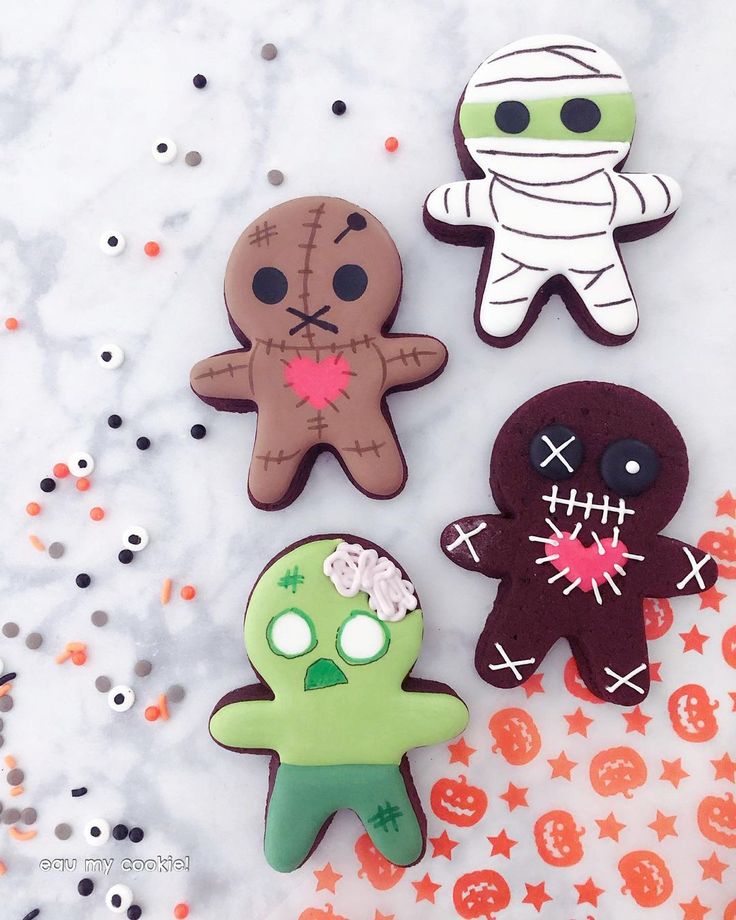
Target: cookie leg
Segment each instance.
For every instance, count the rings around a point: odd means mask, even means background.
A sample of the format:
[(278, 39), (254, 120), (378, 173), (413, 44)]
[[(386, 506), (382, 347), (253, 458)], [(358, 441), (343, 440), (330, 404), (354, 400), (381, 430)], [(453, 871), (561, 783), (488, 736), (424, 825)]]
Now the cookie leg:
[(330, 783), (321, 780), (319, 769), (289, 765), (281, 765), (278, 769), (267, 812), (264, 849), (267, 862), (277, 871), (288, 872), (297, 868), (304, 862), (313, 846), (321, 828), (335, 811)]
[(505, 234), (497, 232), (479, 314), (480, 325), (487, 334), (497, 337), (504, 337), (515, 333), (523, 322), (535, 294), (550, 274), (541, 253), (535, 257), (534, 252), (521, 254), (514, 252), (514, 241)]
[(280, 504), (289, 492), (305, 453), (304, 445), (275, 440), (257, 432), (249, 471), (248, 490), (255, 504), (268, 506)]
[(402, 866), (413, 864), (421, 855), (424, 844), (418, 820), (398, 765), (355, 766), (359, 782), (355, 787), (353, 806), (377, 850), (392, 863)]
[(626, 612), (618, 610), (612, 620), (618, 624), (618, 628), (611, 628), (610, 624), (597, 630), (589, 630), (571, 638), (570, 642), (582, 678), (592, 693), (604, 700), (625, 706), (633, 706), (642, 702), (648, 694), (650, 683), (648, 652), (641, 609), (638, 607)]
[(587, 311), (596, 325), (605, 332), (617, 336), (629, 336), (636, 330), (638, 322), (638, 312), (633, 293), (617, 250), (612, 245), (602, 260), (600, 251), (593, 252), (588, 260), (582, 260), (576, 252), (574, 266), (569, 270), (567, 277), (584, 304)]
[(342, 429), (340, 436), (333, 442), (348, 473), (360, 489), (370, 495), (385, 498), (392, 497), (400, 491), (406, 479), (406, 467), (396, 437), (381, 414), (367, 418), (360, 428), (351, 427)]

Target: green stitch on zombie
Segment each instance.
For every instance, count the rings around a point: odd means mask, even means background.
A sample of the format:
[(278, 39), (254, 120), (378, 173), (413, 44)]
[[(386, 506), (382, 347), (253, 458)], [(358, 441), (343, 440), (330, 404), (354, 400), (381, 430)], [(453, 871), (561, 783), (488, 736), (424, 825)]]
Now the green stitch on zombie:
[[(313, 538), (288, 550), (269, 564), (255, 585), (247, 606), (244, 629), (246, 649), (251, 663), (274, 698), (259, 684), (232, 692), (221, 700), (210, 719), (210, 731), (216, 743), (236, 751), (276, 753), (266, 820), (265, 855), (272, 868), (287, 872), (303, 864), (336, 811), (345, 808), (356, 812), (379, 852), (399, 866), (417, 862), (424, 849), (423, 817), (404, 756), (410, 748), (448, 740), (463, 730), (468, 720), (466, 705), (441, 684), (424, 690), (420, 681), (407, 677), (419, 654), (423, 630), (422, 615), (413, 587), (383, 551), (354, 542), (354, 538)], [(299, 575), (299, 606), (285, 604), (284, 578)]]
[(286, 589), (290, 589), (293, 594), (295, 594), (299, 585), (304, 584), (304, 577), (299, 571), (298, 566), (295, 566), (293, 570), (289, 568), (278, 582), (278, 585)]

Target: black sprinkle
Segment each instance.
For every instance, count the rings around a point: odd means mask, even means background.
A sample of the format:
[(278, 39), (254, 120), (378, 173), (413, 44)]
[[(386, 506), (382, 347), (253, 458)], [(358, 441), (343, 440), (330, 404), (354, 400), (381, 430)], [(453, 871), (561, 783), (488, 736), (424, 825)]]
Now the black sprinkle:
[(87, 787), (81, 786), (83, 787), (78, 787), (71, 790), (72, 797), (81, 797), (87, 794), (88, 790)]
[(192, 438), (199, 440), (204, 438), (206, 435), (206, 429), (204, 425), (200, 424), (196, 424), (191, 427), (190, 432)]
[(128, 830), (127, 826), (121, 823), (121, 824), (116, 824), (112, 831), (112, 835), (115, 840), (124, 840), (128, 835)]
[(123, 564), (129, 564), (133, 561), (134, 553), (129, 549), (124, 549), (119, 552), (118, 556), (118, 560)]
[(346, 103), (342, 100), (338, 100), (333, 101), (332, 107), (332, 111), (335, 115), (342, 116), (347, 111), (347, 107)]
[(123, 422), (121, 417), (117, 414), (113, 414), (108, 417), (107, 422), (108, 426), (113, 429), (117, 429), (121, 427)]
[(80, 880), (77, 886), (78, 893), (82, 896), (86, 897), (92, 894), (94, 887), (94, 883), (90, 878), (85, 878)]
[(142, 909), (138, 905), (134, 904), (128, 908), (127, 912), (127, 916), (128, 920), (138, 920), (142, 915)]
[(138, 449), (143, 451), (148, 449), (151, 445), (151, 440), (147, 437), (143, 436), (136, 439), (136, 445)]
[(203, 89), (207, 84), (207, 80), (205, 76), (201, 74), (196, 74), (193, 78), (193, 85), (199, 89)]
[(11, 681), (15, 679), (17, 675), (16, 672), (10, 672), (0, 677), (0, 686)]
[(45, 493), (50, 493), (54, 491), (56, 487), (56, 482), (51, 477), (47, 477), (42, 479), (40, 483), (40, 489)]
[(35, 920), (35, 918), (39, 916), (40, 912), (40, 908), (36, 908), (32, 910), (27, 914), (26, 914), (23, 920)]
[(139, 843), (144, 837), (144, 832), (141, 828), (137, 827), (130, 828), (129, 835), (128, 835), (131, 842), (135, 843)]
[(81, 573), (76, 576), (75, 581), (78, 587), (83, 588), (87, 588), (91, 583), (91, 577), (86, 573)]

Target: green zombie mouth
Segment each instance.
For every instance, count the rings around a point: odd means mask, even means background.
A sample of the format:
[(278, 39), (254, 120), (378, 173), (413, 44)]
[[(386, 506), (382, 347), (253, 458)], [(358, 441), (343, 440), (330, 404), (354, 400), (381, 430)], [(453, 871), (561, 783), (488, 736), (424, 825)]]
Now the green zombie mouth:
[(331, 659), (321, 658), (312, 663), (307, 670), (305, 676), (305, 690), (322, 689), (341, 684), (347, 684), (348, 680), (342, 670)]

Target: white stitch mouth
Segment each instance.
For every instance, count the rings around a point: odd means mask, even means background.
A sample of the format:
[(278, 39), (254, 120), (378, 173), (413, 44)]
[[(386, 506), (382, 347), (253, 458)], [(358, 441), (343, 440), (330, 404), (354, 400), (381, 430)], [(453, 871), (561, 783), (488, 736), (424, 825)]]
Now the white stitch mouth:
[(594, 493), (589, 492), (585, 493), (585, 500), (579, 500), (577, 489), (573, 488), (566, 497), (560, 496), (558, 484), (554, 484), (551, 489), (551, 494), (542, 496), (543, 501), (547, 502), (550, 514), (554, 513), (560, 505), (567, 510), (567, 517), (571, 516), (574, 510), (578, 508), (583, 510), (583, 518), (587, 521), (593, 511), (599, 512), (602, 525), (608, 523), (609, 515), (617, 518), (617, 525), (622, 525), (627, 515), (634, 515), (635, 511), (627, 506), (623, 498), (619, 498), (616, 504), (612, 503), (610, 497), (604, 494), (600, 502), (595, 501)]

